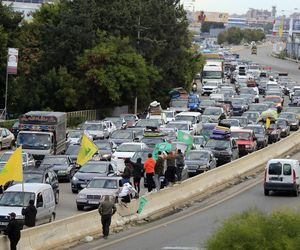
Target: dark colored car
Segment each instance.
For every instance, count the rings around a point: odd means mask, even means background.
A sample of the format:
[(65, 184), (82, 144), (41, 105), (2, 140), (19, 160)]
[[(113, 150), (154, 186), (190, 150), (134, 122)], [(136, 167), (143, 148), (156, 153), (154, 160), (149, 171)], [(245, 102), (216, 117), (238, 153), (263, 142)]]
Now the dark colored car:
[(209, 100), (205, 99), (207, 100), (203, 100), (200, 102), (199, 109), (202, 114), (206, 108), (209, 107), (214, 107), (216, 103), (215, 100)]
[(249, 106), (249, 111), (259, 112), (260, 114), (268, 109), (268, 105), (263, 103), (254, 103)]
[(245, 99), (241, 98), (234, 98), (230, 101), (232, 101), (233, 111), (233, 115), (237, 116), (241, 116), (246, 110), (247, 112), (248, 106), (247, 101)]
[(157, 143), (158, 144), (165, 142), (166, 140), (164, 136), (144, 136), (141, 140), (141, 142), (145, 143), (150, 149), (154, 149)]
[(220, 164), (228, 163), (234, 160), (239, 158), (239, 151), (238, 146), (235, 139), (229, 138), (231, 139), (218, 140), (220, 139), (209, 139), (204, 148), (212, 151), (214, 155), (215, 158), (217, 158), (217, 163)]
[(204, 172), (209, 170), (215, 168), (217, 164), (216, 160), (213, 154), (210, 150), (206, 150), (202, 149), (204, 150), (191, 150), (189, 154), (186, 158), (185, 160), (185, 164), (186, 164), (188, 169), (188, 173), (190, 177)]
[(278, 118), (276, 121), (276, 122), (278, 126), (281, 130), (281, 134), (279, 135), (283, 138), (284, 137), (286, 137), (290, 135), (290, 126), (288, 120), (284, 118)]
[(279, 141), (281, 137), (280, 134), (281, 136), (281, 130), (279, 126), (278, 127), (277, 123), (274, 122), (270, 124), (269, 128), (267, 128), (268, 140), (269, 143), (271, 143)]
[(113, 153), (117, 146), (113, 142), (105, 140), (95, 140), (94, 143), (98, 148), (98, 151), (97, 156), (99, 160), (103, 160), (110, 161)]
[(71, 162), (76, 162), (78, 153), (80, 149), (80, 145), (79, 144), (75, 144), (73, 145), (69, 145), (67, 149), (65, 154), (70, 157), (70, 159), (73, 161)]
[(110, 136), (110, 140), (118, 146), (123, 143), (126, 142), (132, 142), (136, 140), (136, 132), (133, 130), (125, 129), (127, 130), (115, 130)]
[(256, 122), (257, 124), (257, 121), (260, 115), (260, 113), (256, 111), (248, 111), (244, 113), (243, 116), (248, 118), (248, 120), (255, 124)]
[(76, 172), (71, 181), (71, 188), (73, 193), (77, 193), (80, 190), (86, 187), (90, 180), (95, 177), (100, 176), (114, 176), (116, 173), (116, 166), (114, 166), (112, 162), (106, 161), (90, 161), (85, 164)]
[(291, 130), (296, 131), (299, 129), (299, 122), (297, 114), (290, 112), (281, 112), (279, 116), (279, 118), (282, 118), (287, 119), (288, 122)]
[(260, 149), (266, 147), (268, 144), (268, 135), (266, 133), (265, 127), (262, 125), (256, 124), (253, 124), (249, 125), (245, 128), (248, 129), (253, 130), (256, 138), (257, 138), (257, 148)]
[(77, 170), (76, 166), (72, 161), (70, 157), (66, 155), (46, 155), (41, 164), (39, 168), (49, 168), (53, 170), (56, 174), (59, 180), (63, 180), (70, 181)]

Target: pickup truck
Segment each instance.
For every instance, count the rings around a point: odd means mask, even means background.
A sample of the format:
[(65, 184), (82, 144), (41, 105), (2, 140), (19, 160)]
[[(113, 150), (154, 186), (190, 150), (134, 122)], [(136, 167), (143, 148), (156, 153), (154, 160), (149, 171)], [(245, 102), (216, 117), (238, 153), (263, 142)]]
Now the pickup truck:
[(256, 151), (257, 147), (257, 140), (254, 134), (253, 130), (247, 129), (231, 129), (231, 136), (236, 139), (238, 146), (240, 155), (244, 155)]

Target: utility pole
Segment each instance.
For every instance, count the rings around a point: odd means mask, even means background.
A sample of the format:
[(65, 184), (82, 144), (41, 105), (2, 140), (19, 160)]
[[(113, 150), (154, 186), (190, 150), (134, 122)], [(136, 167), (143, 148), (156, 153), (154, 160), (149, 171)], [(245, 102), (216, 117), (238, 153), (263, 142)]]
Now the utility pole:
[[(137, 49), (139, 53), (140, 51), (140, 33), (141, 29), (140, 31), (141, 21), (141, 0), (139, 0), (139, 11), (138, 20), (137, 37)], [(137, 91), (136, 89), (135, 96), (134, 113), (137, 114), (137, 110), (138, 100)]]

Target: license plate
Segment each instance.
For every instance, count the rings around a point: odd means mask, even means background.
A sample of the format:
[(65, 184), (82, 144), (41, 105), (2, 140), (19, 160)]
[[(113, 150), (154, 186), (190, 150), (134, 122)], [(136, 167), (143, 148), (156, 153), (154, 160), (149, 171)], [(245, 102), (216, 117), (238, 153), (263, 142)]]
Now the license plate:
[(99, 201), (88, 201), (89, 204), (97, 204), (95, 205), (99, 204)]
[(195, 170), (188, 170), (188, 172), (196, 173), (195, 172), (197, 171)]
[(281, 177), (270, 177), (269, 180), (274, 181), (281, 181), (284, 179)]
[(0, 225), (7, 226), (8, 224), (8, 222), (0, 222)]

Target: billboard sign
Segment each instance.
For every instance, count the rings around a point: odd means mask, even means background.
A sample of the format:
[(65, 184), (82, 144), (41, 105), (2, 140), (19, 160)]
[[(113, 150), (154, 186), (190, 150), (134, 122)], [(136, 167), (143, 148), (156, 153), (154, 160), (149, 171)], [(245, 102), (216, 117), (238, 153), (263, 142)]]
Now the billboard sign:
[(9, 48), (8, 51), (7, 68), (7, 74), (17, 74), (18, 57), (18, 49), (14, 48)]
[(210, 12), (199, 11), (195, 12), (195, 18), (198, 22), (202, 23), (206, 22), (223, 23), (228, 23), (229, 15), (228, 13), (216, 12)]

